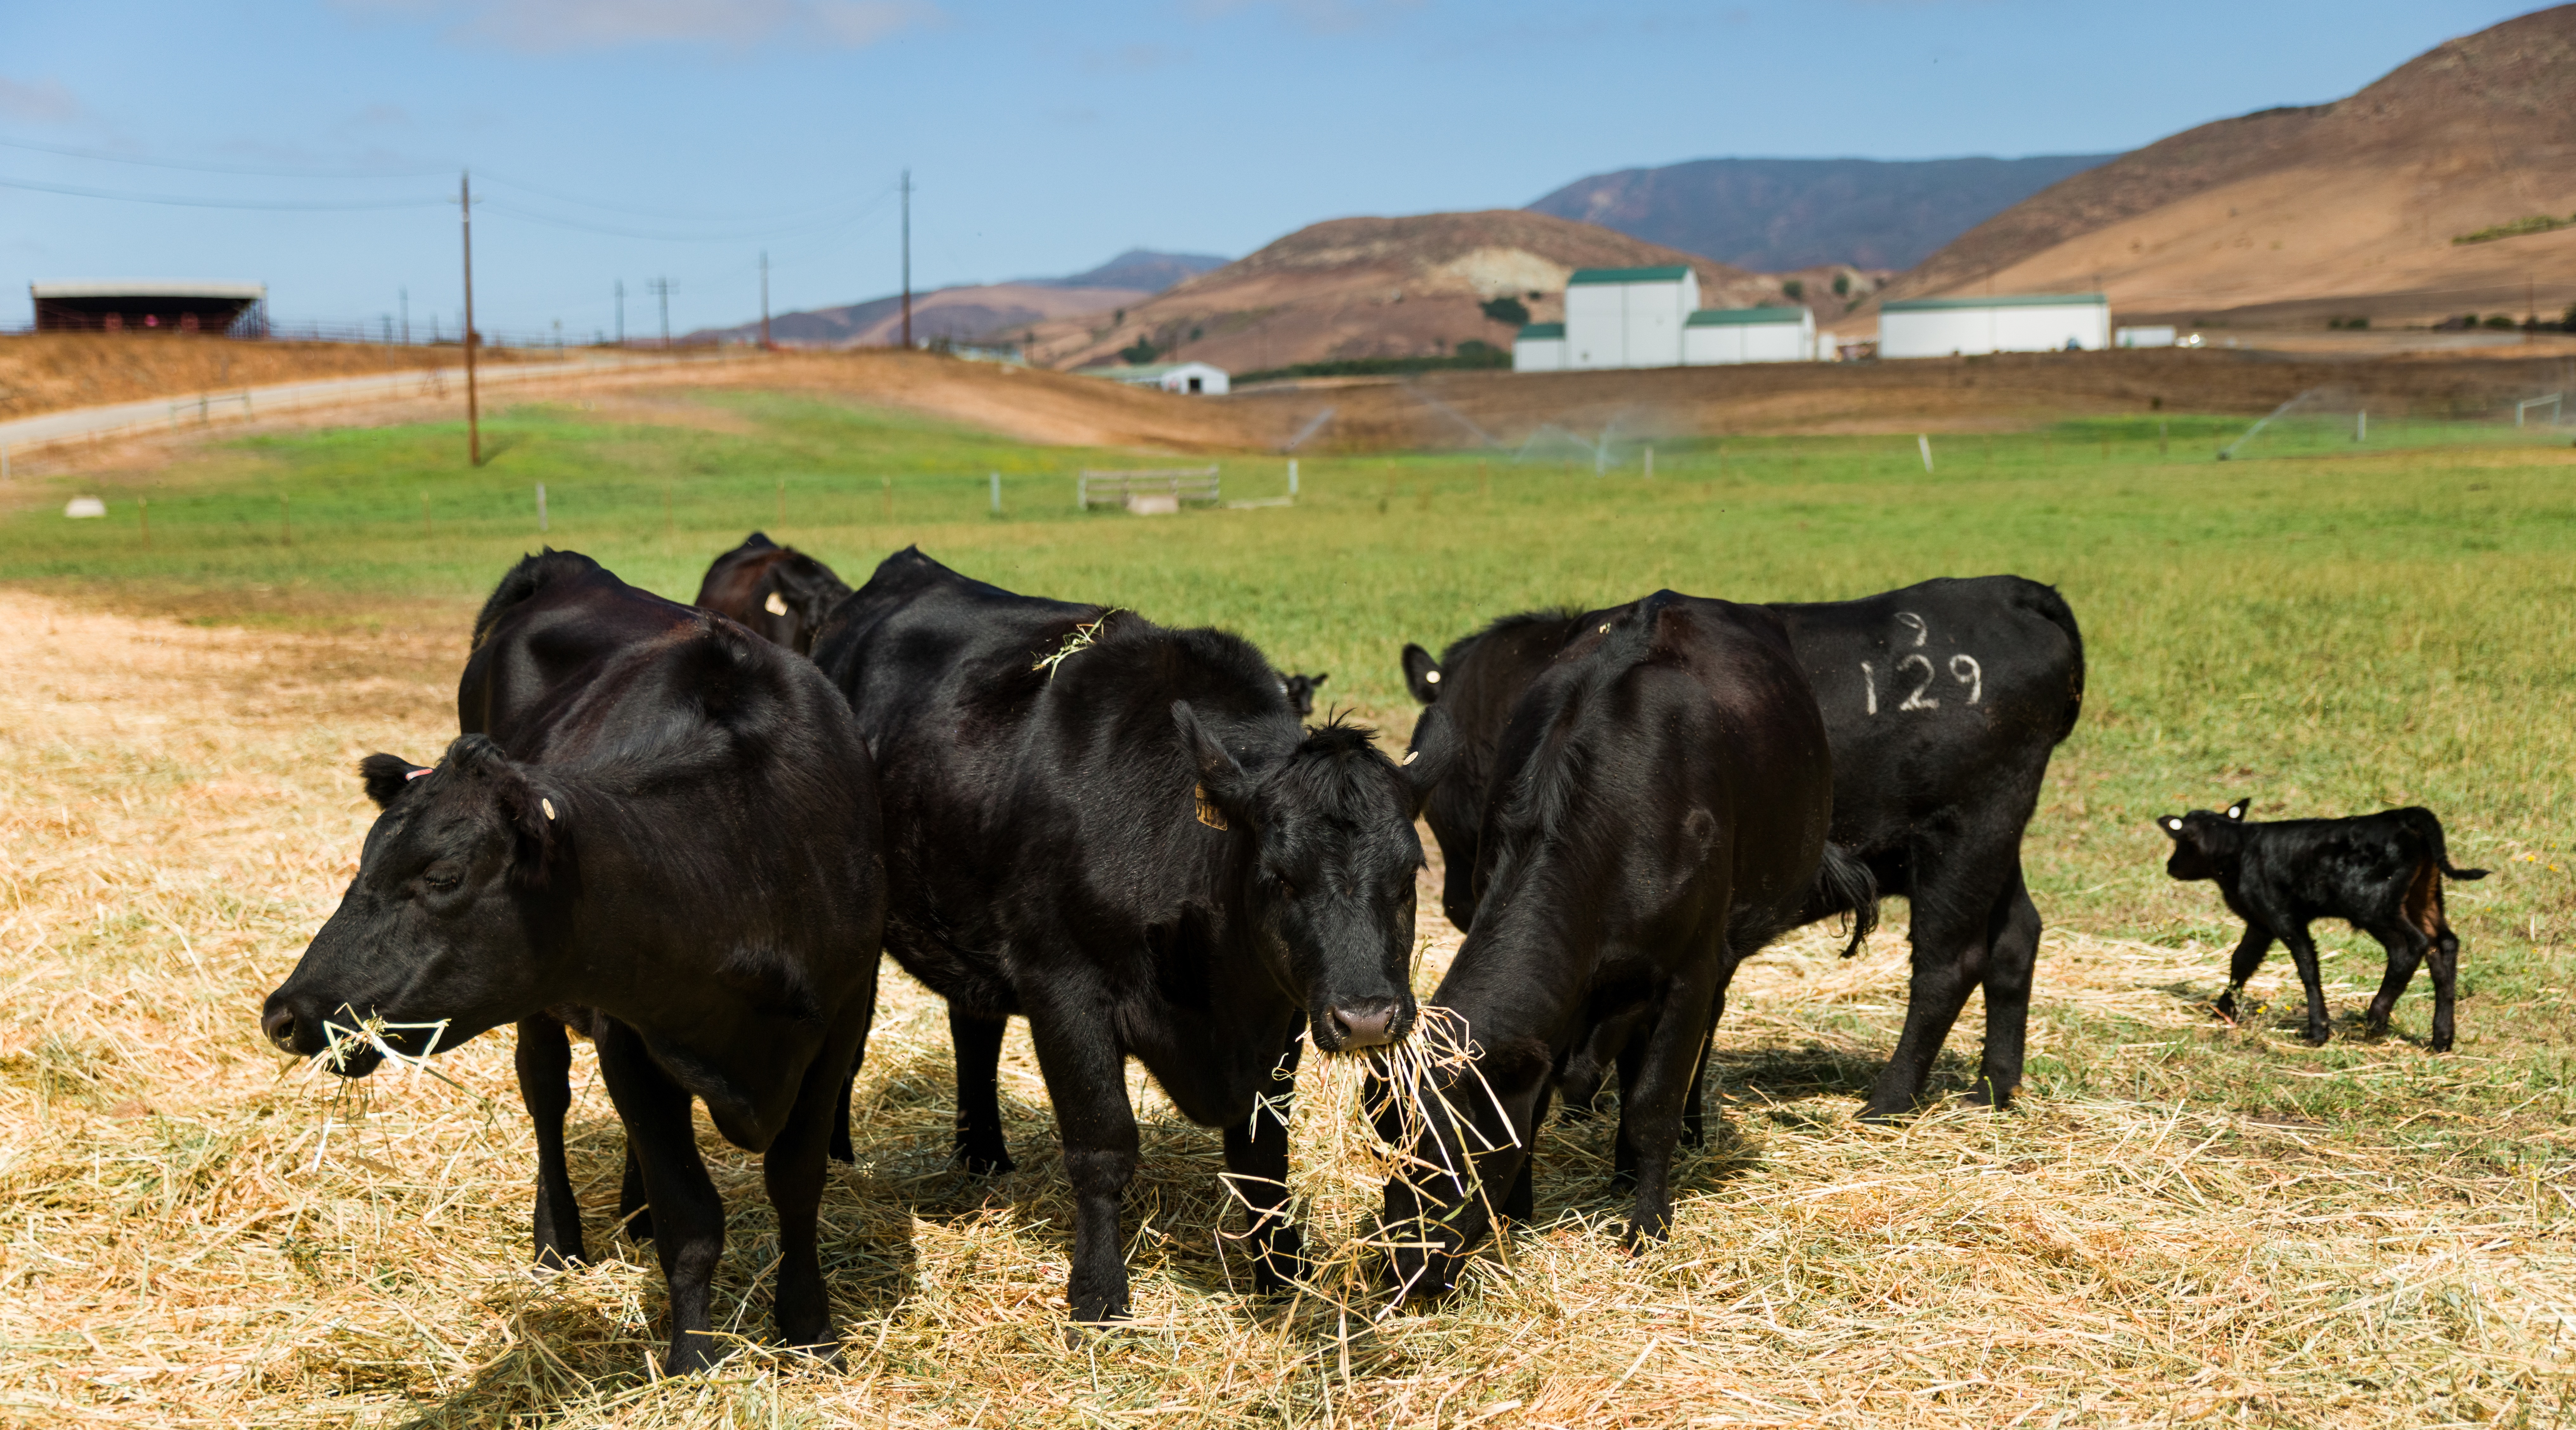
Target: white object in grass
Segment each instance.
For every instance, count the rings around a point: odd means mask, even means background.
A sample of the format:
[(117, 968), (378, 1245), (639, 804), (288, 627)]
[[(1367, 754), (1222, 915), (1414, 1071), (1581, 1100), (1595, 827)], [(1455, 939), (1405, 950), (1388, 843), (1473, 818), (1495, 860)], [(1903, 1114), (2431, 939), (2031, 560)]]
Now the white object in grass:
[(63, 511), (66, 518), (77, 519), (104, 518), (107, 513), (105, 504), (102, 499), (91, 496), (72, 497)]

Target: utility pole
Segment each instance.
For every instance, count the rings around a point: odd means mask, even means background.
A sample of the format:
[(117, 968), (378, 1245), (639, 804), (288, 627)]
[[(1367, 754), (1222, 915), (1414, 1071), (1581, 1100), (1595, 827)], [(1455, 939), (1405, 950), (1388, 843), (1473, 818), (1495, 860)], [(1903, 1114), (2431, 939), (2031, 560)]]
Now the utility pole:
[(900, 184), (902, 216), (902, 300), (901, 341), (904, 348), (912, 348), (913, 340), (911, 293), (909, 277), (909, 201), (911, 190), (908, 168), (903, 170)]
[(408, 291), (405, 287), (398, 289), (400, 303), (402, 344), (407, 347), (411, 342), (408, 320)]
[(614, 280), (615, 308), (615, 334), (616, 344), (621, 350), (625, 345), (623, 317), (623, 302), (625, 295), (622, 279)]
[(464, 345), (469, 429), (469, 466), (480, 466), (479, 409), (476, 369), (477, 336), (473, 316), (471, 245), (470, 172), (460, 171), (460, 206), (462, 218), (464, 296)]
[(765, 250), (760, 256), (761, 346), (764, 351), (772, 350), (769, 302), (769, 264)]
[(648, 286), (656, 293), (660, 306), (661, 345), (666, 351), (671, 345), (668, 314), (668, 297), (673, 285), (666, 277), (658, 277)]

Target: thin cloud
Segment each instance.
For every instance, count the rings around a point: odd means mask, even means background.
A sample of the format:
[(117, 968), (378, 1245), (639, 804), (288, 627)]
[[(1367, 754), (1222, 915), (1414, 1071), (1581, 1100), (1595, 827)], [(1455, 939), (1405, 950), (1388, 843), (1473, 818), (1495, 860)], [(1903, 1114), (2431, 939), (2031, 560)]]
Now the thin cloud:
[(1421, 10), (1425, 0), (1188, 0), (1186, 9), (1198, 19), (1211, 19), (1255, 9), (1275, 11), (1305, 29), (1319, 33), (1341, 33), (1368, 27), (1391, 17), (1395, 12)]
[(0, 117), (27, 123), (69, 123), (85, 118), (87, 111), (67, 87), (57, 80), (22, 82), (0, 75)]
[(344, 12), (389, 19), (449, 21), (450, 38), (535, 54), (602, 49), (644, 44), (698, 43), (744, 48), (775, 41), (814, 43), (854, 49), (878, 43), (906, 30), (936, 26), (946, 18), (929, 0), (330, 0)]

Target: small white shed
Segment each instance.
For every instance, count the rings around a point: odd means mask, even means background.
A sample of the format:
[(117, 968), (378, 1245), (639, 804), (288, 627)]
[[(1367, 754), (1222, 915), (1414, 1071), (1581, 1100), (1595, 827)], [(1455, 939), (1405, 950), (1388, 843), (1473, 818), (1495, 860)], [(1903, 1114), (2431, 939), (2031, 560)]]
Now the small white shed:
[(1687, 366), (1810, 360), (1815, 354), (1815, 331), (1812, 313), (1802, 306), (1699, 310), (1688, 315), (1683, 336), (1683, 361)]
[(1167, 392), (1196, 395), (1222, 395), (1229, 391), (1229, 372), (1199, 360), (1175, 363), (1134, 365), (1105, 365), (1078, 369), (1077, 375), (1099, 377), (1132, 385), (1154, 387)]
[(1562, 323), (1528, 323), (1519, 328), (1513, 343), (1513, 371), (1518, 372), (1563, 370), (1567, 365), (1566, 325)]
[(1902, 300), (1887, 302), (1881, 309), (1878, 354), (1884, 358), (1925, 357), (1991, 353), (2106, 349), (2111, 343), (2110, 312), (2106, 295), (2095, 293)]
[(2147, 326), (2122, 326), (2115, 331), (2115, 346), (2122, 348), (2172, 347), (2176, 345), (2177, 331), (2173, 325), (2151, 325)]
[(1565, 303), (1566, 366), (1575, 369), (1674, 367), (1684, 362), (1682, 336), (1688, 315), (1700, 307), (1697, 276), (1686, 264), (1655, 267), (1578, 269), (1569, 277)]

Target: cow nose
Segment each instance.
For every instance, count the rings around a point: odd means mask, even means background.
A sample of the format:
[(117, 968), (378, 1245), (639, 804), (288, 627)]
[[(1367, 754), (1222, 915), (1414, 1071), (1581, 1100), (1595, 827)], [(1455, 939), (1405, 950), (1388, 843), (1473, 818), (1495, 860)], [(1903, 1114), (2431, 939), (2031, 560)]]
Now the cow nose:
[(261, 1020), (261, 1028), (265, 1036), (276, 1046), (291, 1051), (295, 1025), (295, 1015), (288, 1007), (278, 1006), (267, 1011)]
[(1379, 1000), (1373, 1002), (1350, 1005), (1336, 1005), (1330, 1009), (1330, 1016), (1342, 1050), (1348, 1050), (1386, 1045), (1393, 1041), (1390, 1035), (1398, 1010), (1394, 1000)]

